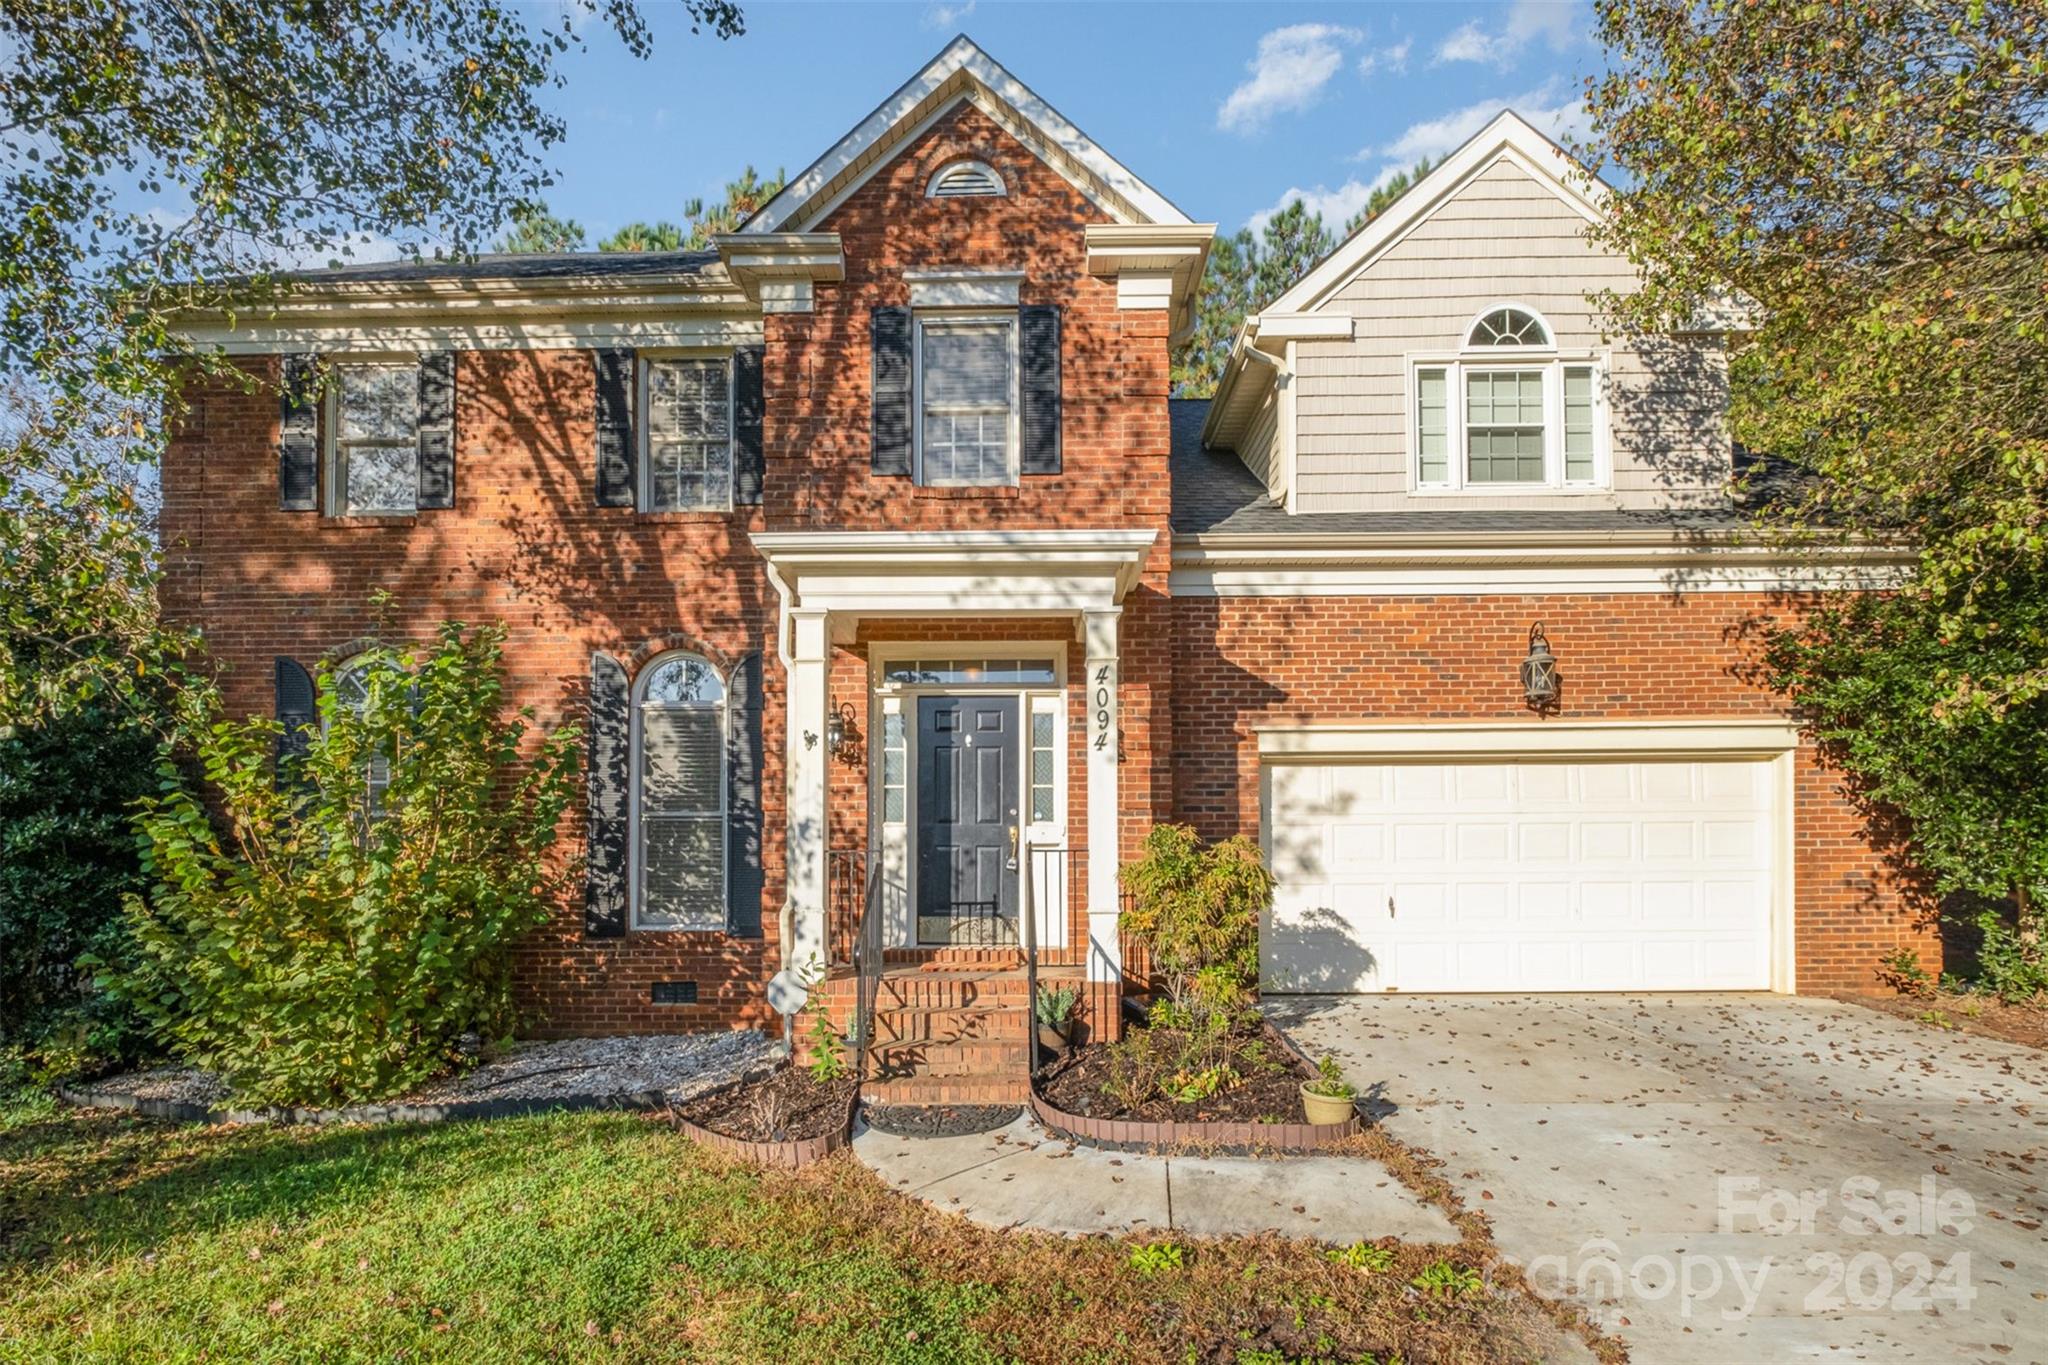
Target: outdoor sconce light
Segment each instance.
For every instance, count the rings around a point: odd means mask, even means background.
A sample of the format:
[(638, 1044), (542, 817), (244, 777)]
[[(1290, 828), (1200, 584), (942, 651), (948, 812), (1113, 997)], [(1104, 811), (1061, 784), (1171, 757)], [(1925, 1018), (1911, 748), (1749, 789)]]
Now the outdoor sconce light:
[(1560, 693), (1556, 659), (1548, 643), (1543, 626), (1539, 621), (1530, 631), (1528, 655), (1520, 666), (1520, 678), (1528, 705), (1540, 711), (1554, 706)]
[(859, 766), (862, 761), (861, 734), (856, 723), (854, 706), (850, 703), (841, 703), (830, 715), (827, 728), (827, 743), (832, 754), (840, 761), (850, 766)]

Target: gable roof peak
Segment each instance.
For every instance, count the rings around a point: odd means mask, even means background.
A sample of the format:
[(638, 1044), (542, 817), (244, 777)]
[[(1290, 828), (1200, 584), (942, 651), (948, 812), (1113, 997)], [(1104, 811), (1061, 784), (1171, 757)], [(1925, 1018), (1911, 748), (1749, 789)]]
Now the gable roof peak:
[(1109, 154), (962, 32), (949, 41), (939, 53), (748, 219), (739, 232), (749, 234), (813, 230), (824, 216), (942, 113), (968, 99), (1118, 221), (1127, 223), (1186, 224), (1188, 217)]

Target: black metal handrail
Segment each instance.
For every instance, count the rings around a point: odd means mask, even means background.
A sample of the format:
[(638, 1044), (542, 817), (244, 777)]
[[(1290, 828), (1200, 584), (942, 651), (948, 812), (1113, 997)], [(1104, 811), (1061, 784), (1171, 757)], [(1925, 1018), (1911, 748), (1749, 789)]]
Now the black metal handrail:
[(884, 969), (883, 916), (880, 910), (882, 866), (878, 850), (869, 849), (866, 858), (867, 877), (854, 935), (852, 953), (856, 984), (856, 1002), (853, 1022), (856, 1084), (863, 1083), (867, 1076), (871, 1048), (873, 1019)]
[(1024, 1052), (1027, 1085), (1038, 1070), (1037, 971), (1036, 901), (1034, 856), (1037, 847), (1028, 838), (1023, 842), (1019, 895), (1019, 937), (1022, 947), (1026, 980), (1025, 1022), (1026, 1046)]

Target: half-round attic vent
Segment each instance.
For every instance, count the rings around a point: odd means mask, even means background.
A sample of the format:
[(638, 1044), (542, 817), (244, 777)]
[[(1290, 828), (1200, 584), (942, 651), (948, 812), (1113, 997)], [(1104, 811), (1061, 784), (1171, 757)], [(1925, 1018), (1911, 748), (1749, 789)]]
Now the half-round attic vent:
[(985, 163), (971, 160), (963, 160), (944, 166), (933, 175), (928, 185), (927, 194), (930, 198), (999, 197), (1005, 195), (1005, 186), (999, 174)]

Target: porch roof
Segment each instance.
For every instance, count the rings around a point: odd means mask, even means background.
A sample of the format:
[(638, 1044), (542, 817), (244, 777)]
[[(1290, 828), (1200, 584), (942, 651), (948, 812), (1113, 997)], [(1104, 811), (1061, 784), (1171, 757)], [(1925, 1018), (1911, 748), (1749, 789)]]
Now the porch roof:
[(752, 535), (787, 610), (824, 610), (848, 628), (857, 618), (998, 614), (1066, 614), (1117, 607), (1134, 584), (1158, 533), (1152, 529), (866, 532), (845, 531), (763, 532)]

